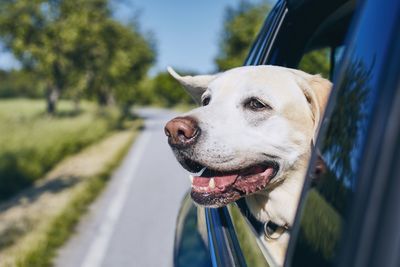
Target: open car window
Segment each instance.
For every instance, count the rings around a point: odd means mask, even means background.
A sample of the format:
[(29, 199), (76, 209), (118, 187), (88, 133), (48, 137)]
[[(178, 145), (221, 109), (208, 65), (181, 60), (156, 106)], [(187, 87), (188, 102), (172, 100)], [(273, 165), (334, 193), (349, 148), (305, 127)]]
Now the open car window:
[[(396, 16), (393, 7), (388, 3), (382, 5), (377, 1), (371, 1), (366, 4), (358, 23), (354, 28), (354, 34), (343, 59), (346, 64), (338, 77), (336, 87), (332, 94), (315, 153), (313, 158), (298, 215), (296, 228), (288, 255), (287, 266), (333, 266), (337, 264), (341, 266), (388, 266), (375, 256), (368, 256), (376, 252), (371, 243), (377, 244), (382, 234), (370, 225), (376, 218), (368, 220), (361, 216), (367, 216), (375, 207), (379, 209), (379, 198), (377, 192), (385, 188), (382, 183), (391, 176), (385, 176), (383, 172), (378, 172), (380, 159), (392, 149), (377, 140), (385, 140), (386, 129), (391, 100), (390, 95), (393, 89), (398, 87), (398, 60), (387, 56), (386, 51), (394, 51), (387, 48), (393, 46), (392, 33), (398, 33), (397, 23), (391, 24)], [(339, 49), (334, 60), (339, 60), (343, 55), (343, 51)], [(384, 223), (380, 220), (376, 226), (379, 230)], [(385, 243), (389, 244), (391, 238), (386, 237)], [(394, 246), (389, 245), (384, 251), (390, 250)], [(389, 79), (388, 73), (392, 73), (393, 80)], [(385, 166), (391, 161), (386, 157)], [(372, 231), (372, 235), (368, 237), (368, 231)], [(385, 25), (397, 25), (389, 28)], [(317, 169), (319, 173), (312, 173)], [(371, 36), (377, 36), (372, 40)], [(370, 253), (366, 253), (368, 248)]]
[(308, 52), (304, 54), (299, 64), (298, 69), (299, 69), (311, 74), (319, 74), (323, 77), (332, 81), (334, 76), (337, 71), (337, 67), (340, 66), (340, 62), (343, 56), (343, 53), (345, 49), (345, 45), (341, 45), (334, 47), (325, 47), (313, 50)]
[[(336, 9), (332, 16), (327, 16), (322, 22), (316, 23), (311, 28), (313, 27), (313, 31), (293, 28), (299, 18), (288, 13), (286, 18), (287, 11), (283, 10), (281, 14), (283, 20), (276, 24), (280, 26), (273, 33), (273, 38), (268, 37), (271, 41), (265, 44), (266, 47), (257, 48), (260, 54), (257, 58), (257, 52), (252, 51), (249, 64), (265, 64), (278, 65), (300, 69), (312, 74), (318, 74), (330, 80), (336, 75), (337, 69), (342, 58), (343, 52), (346, 48), (343, 44), (351, 19), (355, 1), (351, 1)], [(259, 221), (251, 214), (245, 200), (241, 199), (234, 205), (229, 205), (230, 214), (241, 249), (249, 266), (279, 266), (283, 264), (278, 260), (285, 255), (276, 255), (274, 249), (268, 246), (268, 239), (270, 238), (269, 227), (267, 224)], [(244, 215), (239, 217), (238, 213)], [(292, 38), (297, 35), (297, 39)], [(281, 6), (283, 9), (288, 7)]]

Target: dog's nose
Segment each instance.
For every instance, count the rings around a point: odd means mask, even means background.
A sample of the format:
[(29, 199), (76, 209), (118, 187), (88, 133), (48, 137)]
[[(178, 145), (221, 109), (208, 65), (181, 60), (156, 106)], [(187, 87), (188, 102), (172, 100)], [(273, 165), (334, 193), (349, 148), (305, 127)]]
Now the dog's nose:
[(186, 146), (190, 145), (194, 143), (198, 137), (200, 133), (200, 129), (196, 120), (191, 117), (187, 116), (185, 117), (178, 117), (173, 119), (166, 124), (165, 129), (165, 133), (168, 138), (168, 141), (171, 146)]

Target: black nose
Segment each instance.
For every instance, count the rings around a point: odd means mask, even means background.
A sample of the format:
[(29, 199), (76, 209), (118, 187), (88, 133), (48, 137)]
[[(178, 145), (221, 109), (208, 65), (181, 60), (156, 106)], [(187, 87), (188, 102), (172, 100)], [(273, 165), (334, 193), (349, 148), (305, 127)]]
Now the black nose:
[(188, 116), (184, 117), (178, 117), (173, 119), (166, 124), (165, 129), (165, 133), (168, 138), (168, 141), (171, 146), (178, 146), (183, 147), (188, 146), (194, 143), (197, 139), (200, 133), (200, 129), (196, 120), (191, 117)]

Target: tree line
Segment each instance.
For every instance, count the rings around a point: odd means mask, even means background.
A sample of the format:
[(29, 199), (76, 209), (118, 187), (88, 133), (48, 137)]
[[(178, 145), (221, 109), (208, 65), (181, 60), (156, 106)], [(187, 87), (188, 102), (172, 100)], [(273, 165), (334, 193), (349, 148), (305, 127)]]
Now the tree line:
[[(109, 0), (1, 0), (0, 5), (0, 39), (21, 63), (23, 69), (6, 73), (0, 71), (0, 97), (5, 96), (22, 95), (30, 97), (46, 96), (48, 113), (56, 112), (57, 100), (61, 97), (67, 97), (79, 104), (79, 100), (83, 98), (95, 99), (101, 106), (116, 102), (126, 113), (131, 104), (157, 104), (165, 106), (173, 106), (180, 103), (191, 104), (191, 100), (175, 81), (165, 72), (160, 72), (154, 77), (148, 77), (147, 72), (156, 59), (155, 41), (139, 31), (138, 23), (124, 24), (113, 18)], [(253, 3), (243, 0), (238, 5), (226, 7), (219, 43), (219, 51), (214, 60), (215, 66), (214, 72), (222, 71), (242, 65), (251, 46), (271, 6), (268, 1)], [(301, 64), (301, 68), (310, 72), (327, 74), (329, 68), (326, 51), (319, 51), (307, 57)], [(192, 71), (180, 70), (184, 74), (197, 74)]]
[(83, 97), (96, 99), (101, 106), (116, 100), (121, 106), (128, 106), (134, 101), (135, 89), (155, 60), (155, 49), (154, 44), (150, 39), (140, 32), (135, 24), (125, 25), (113, 18), (109, 0), (2, 0), (0, 4), (0, 34), (1, 40), (5, 45), (22, 64), (23, 72), (35, 73), (36, 80), (40, 82), (47, 99), (47, 110), (50, 114), (55, 112), (58, 99), (62, 96), (66, 96), (78, 102)]

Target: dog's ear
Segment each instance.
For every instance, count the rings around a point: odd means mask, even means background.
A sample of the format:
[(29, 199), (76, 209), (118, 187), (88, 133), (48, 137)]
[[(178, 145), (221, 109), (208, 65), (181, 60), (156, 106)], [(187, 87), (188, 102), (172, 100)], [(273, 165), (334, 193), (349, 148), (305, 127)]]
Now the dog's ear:
[(329, 98), (332, 87), (332, 83), (328, 80), (324, 78), (319, 75), (312, 75), (298, 70), (294, 70), (294, 73), (299, 77), (298, 82), (311, 108), (315, 125), (314, 130), (314, 142), (320, 126), (323, 116), (327, 102)]
[(324, 78), (323, 78), (319, 75), (313, 75), (309, 81), (311, 90), (314, 92), (316, 100), (320, 113), (321, 117), (323, 115), (330, 95), (332, 87), (332, 83), (328, 80)]
[(303, 91), (305, 95), (307, 100), (311, 106), (314, 117), (315, 122), (317, 125), (320, 124), (331, 92), (332, 84), (329, 80), (323, 78), (319, 75), (311, 75), (307, 80), (307, 84), (303, 86)]
[(185, 76), (181, 76), (177, 73), (170, 67), (166, 68), (172, 77), (173, 76), (187, 91), (198, 104), (202, 103), (201, 102), (201, 97), (203, 93), (207, 90), (209, 83), (215, 79), (218, 75), (219, 74), (211, 75), (207, 75)]

